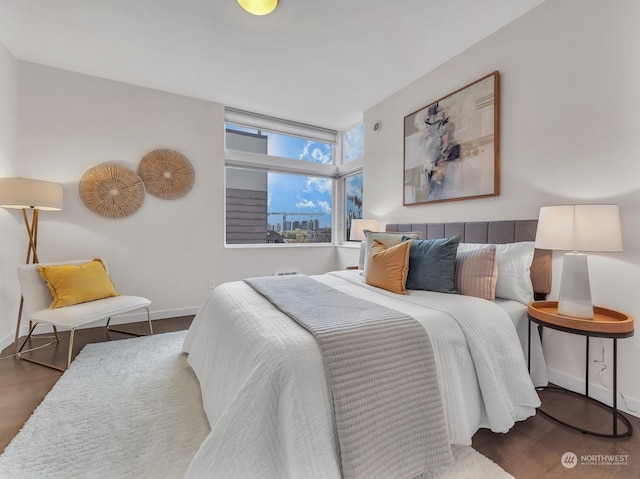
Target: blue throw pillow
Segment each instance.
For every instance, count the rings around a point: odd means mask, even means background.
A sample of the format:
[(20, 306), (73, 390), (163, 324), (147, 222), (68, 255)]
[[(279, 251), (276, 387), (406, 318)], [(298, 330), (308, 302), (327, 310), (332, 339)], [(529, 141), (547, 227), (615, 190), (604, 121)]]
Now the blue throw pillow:
[(461, 239), (460, 235), (449, 238), (422, 240), (413, 240), (409, 251), (409, 270), (406, 283), (406, 289), (434, 291), (448, 293), (456, 293), (455, 282), (456, 252)]

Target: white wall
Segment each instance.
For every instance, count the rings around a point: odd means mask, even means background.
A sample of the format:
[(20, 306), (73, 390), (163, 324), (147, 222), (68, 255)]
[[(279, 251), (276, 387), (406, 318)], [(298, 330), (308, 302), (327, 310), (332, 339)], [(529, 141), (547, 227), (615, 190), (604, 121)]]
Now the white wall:
[[(17, 175), (53, 181), (64, 185), (64, 209), (59, 212), (41, 212), (38, 252), (41, 262), (100, 256), (107, 258), (116, 287), (123, 292), (148, 296), (152, 301), (152, 313), (155, 318), (194, 313), (208, 295), (208, 279), (214, 279), (217, 284), (250, 276), (267, 275), (278, 269), (296, 269), (309, 275), (336, 269), (336, 253), (334, 247), (252, 248), (224, 248), (224, 105), (160, 92), (29, 63), (18, 62), (19, 107), (18, 118)], [(141, 208), (131, 216), (121, 219), (104, 218), (86, 209), (78, 194), (78, 181), (89, 168), (106, 161), (118, 161), (134, 170), (144, 155), (157, 148), (173, 148), (185, 155), (193, 164), (196, 174), (194, 188), (180, 200), (166, 201), (147, 194)], [(12, 339), (5, 333), (15, 327), (15, 317), (0, 317), (0, 332), (4, 332), (3, 347)], [(6, 282), (16, 289), (15, 267), (6, 273)]]
[[(620, 309), (640, 319), (640, 209), (640, 64), (637, 60), (640, 49), (640, 33), (635, 24), (640, 15), (640, 3), (635, 0), (554, 0), (546, 2), (514, 22), (365, 112), (365, 217), (378, 217), (387, 222), (398, 223), (536, 218), (540, 207), (546, 205), (581, 203), (615, 203), (620, 204), (625, 252), (589, 256), (594, 303)], [(403, 165), (403, 118), (410, 113), (495, 70), (501, 72), (501, 193), (499, 197), (408, 207), (402, 207)], [(547, 330), (545, 334), (545, 354), (553, 379), (573, 387), (582, 387), (584, 360), (584, 338)], [(640, 362), (640, 337), (619, 340), (619, 388), (624, 395), (636, 400), (630, 403), (633, 409), (640, 412), (640, 381), (635, 368)], [(612, 367), (611, 340), (594, 339), (592, 343), (593, 359), (600, 359), (604, 346), (607, 369), (601, 377), (610, 388)], [(561, 257), (554, 258), (554, 290), (550, 298), (557, 297)], [(600, 386), (597, 365), (592, 363), (591, 383)], [(373, 123), (380, 120), (383, 126), (379, 133), (373, 133)], [(596, 388), (595, 392), (610, 400), (611, 392)]]
[(18, 101), (18, 82), (17, 61), (4, 45), (0, 43), (0, 105), (3, 105), (0, 109), (0, 175), (5, 176), (10, 176), (13, 172), (13, 167), (17, 159), (17, 123)]
[[(20, 296), (19, 288), (15, 280), (15, 272), (17, 267), (26, 254), (26, 243), (22, 249), (20, 241), (22, 232), (26, 241), (26, 233), (19, 211), (0, 209), (0, 232), (2, 248), (0, 248), (0, 338), (11, 337), (15, 329), (15, 324)], [(18, 62), (8, 50), (0, 42), (0, 177), (9, 177), (16, 176), (18, 128), (17, 122), (18, 110)]]

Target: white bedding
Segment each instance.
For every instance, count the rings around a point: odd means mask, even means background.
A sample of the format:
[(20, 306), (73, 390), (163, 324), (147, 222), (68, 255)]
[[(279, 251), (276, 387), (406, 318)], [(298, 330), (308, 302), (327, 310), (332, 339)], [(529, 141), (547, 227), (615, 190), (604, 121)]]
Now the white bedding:
[[(527, 306), (517, 301), (496, 298), (495, 303), (507, 312), (515, 327), (520, 341), (525, 359), (527, 359), (528, 344), (527, 329), (529, 322), (527, 315)], [(535, 387), (543, 387), (548, 385), (548, 374), (542, 348), (541, 340), (535, 323), (531, 323), (529, 327), (531, 328), (531, 361), (530, 376)]]
[[(189, 361), (200, 381), (204, 407), (212, 430), (194, 458), (187, 477), (213, 477), (340, 478), (330, 399), (319, 349), (312, 335), (290, 320), (243, 281), (222, 285), (214, 290), (195, 318), (185, 341), (184, 350), (189, 353)], [(488, 427), (497, 432), (506, 432), (513, 424), (534, 414), (539, 400), (527, 373), (524, 357), (513, 322), (503, 308), (481, 299), (423, 291), (412, 291), (404, 297), (365, 285), (357, 272), (344, 271), (313, 277), (349, 294), (396, 309), (417, 319), (429, 333), (434, 349), (451, 444), (468, 444), (479, 427)]]

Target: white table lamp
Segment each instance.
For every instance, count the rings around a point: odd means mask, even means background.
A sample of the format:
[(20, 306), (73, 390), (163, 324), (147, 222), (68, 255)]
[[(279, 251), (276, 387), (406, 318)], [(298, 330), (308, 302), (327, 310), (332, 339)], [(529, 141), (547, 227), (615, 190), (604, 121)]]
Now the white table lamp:
[(622, 251), (622, 240), (618, 205), (569, 205), (561, 206), (542, 207), (540, 210), (535, 244), (535, 248), (570, 251), (564, 255), (562, 275), (558, 301), (558, 313), (565, 316), (586, 319), (593, 319), (594, 315), (589, 278), (587, 256), (583, 251), (606, 252)]
[(366, 230), (378, 232), (380, 227), (380, 221), (373, 219), (352, 219), (349, 240), (352, 241), (364, 241), (366, 238), (364, 231)]

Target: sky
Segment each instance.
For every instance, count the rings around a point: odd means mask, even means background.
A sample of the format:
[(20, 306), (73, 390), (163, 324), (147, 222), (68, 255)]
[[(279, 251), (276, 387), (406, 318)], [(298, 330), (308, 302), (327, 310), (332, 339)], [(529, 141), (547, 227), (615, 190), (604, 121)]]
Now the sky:
[[(303, 221), (313, 219), (318, 219), (321, 227), (331, 227), (331, 211), (332, 201), (331, 180), (322, 178), (312, 178), (304, 176), (269, 172), (268, 177), (268, 212), (298, 212), (302, 214), (287, 217), (287, 221)], [(269, 224), (281, 223), (282, 215), (269, 215)], [(319, 217), (301, 213), (319, 213)]]
[[(331, 227), (332, 191), (331, 179), (280, 173), (268, 172), (268, 212), (300, 212), (301, 214), (287, 217), (287, 221), (303, 221), (313, 219), (318, 219), (321, 227)], [(281, 157), (306, 161), (331, 164), (333, 160), (333, 149), (332, 145), (280, 134), (268, 134), (268, 154)], [(269, 224), (282, 223), (282, 215), (269, 215)], [(317, 213), (317, 216), (301, 213)]]

